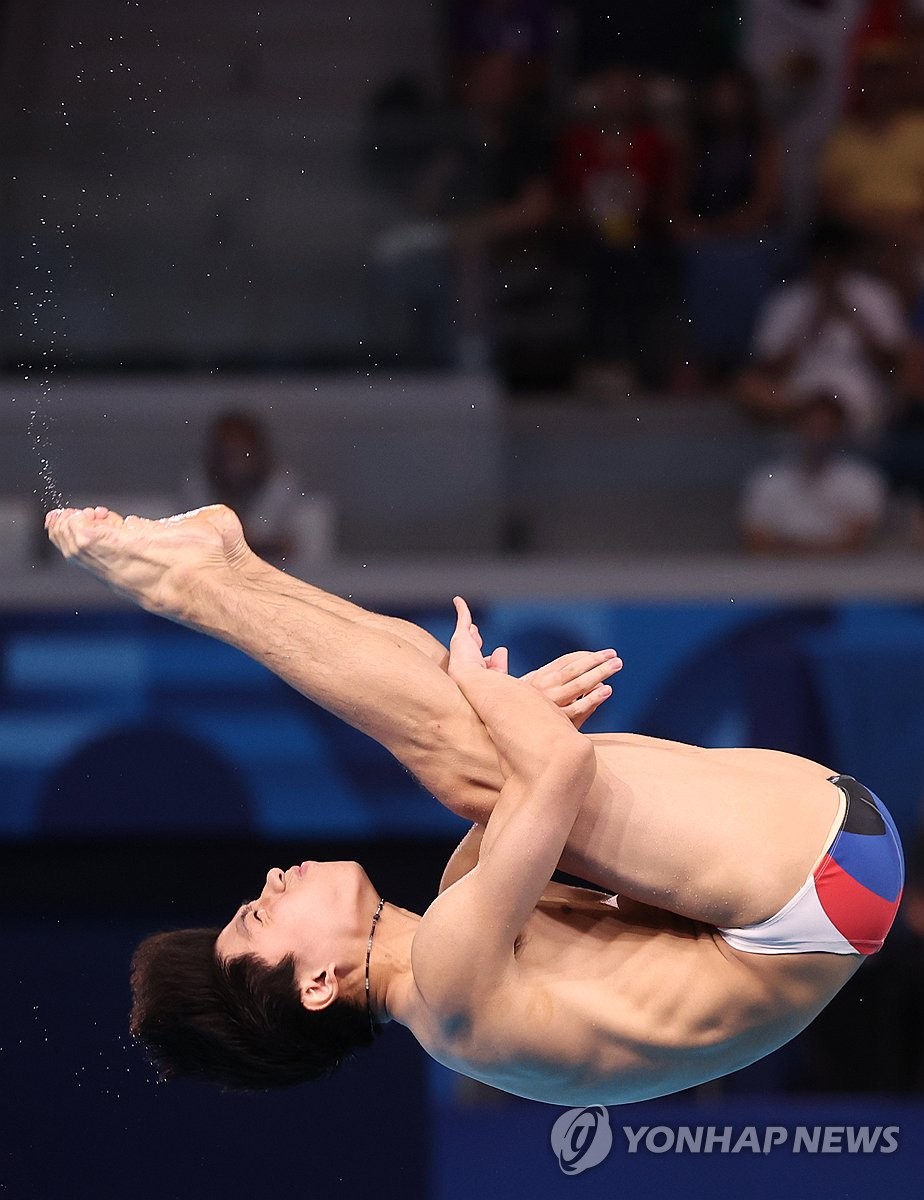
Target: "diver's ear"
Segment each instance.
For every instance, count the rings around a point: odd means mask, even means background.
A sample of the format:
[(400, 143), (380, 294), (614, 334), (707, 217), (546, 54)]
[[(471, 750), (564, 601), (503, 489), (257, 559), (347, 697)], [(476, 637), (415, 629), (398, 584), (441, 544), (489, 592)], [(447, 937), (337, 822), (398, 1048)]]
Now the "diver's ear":
[(331, 962), (326, 967), (312, 974), (307, 972), (299, 982), (299, 996), (302, 1006), (309, 1011), (321, 1011), (335, 1002), (339, 997), (340, 986), (335, 964)]

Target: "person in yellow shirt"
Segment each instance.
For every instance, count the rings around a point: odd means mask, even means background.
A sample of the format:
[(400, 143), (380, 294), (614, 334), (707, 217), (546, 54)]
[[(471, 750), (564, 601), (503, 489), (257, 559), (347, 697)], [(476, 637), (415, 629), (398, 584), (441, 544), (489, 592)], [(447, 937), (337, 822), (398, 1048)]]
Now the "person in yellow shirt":
[(907, 107), (904, 96), (901, 46), (880, 41), (867, 47), (857, 69), (854, 110), (833, 133), (823, 153), (820, 171), (820, 200), (823, 211), (845, 223), (876, 245), (888, 242), (924, 247), (924, 114)]

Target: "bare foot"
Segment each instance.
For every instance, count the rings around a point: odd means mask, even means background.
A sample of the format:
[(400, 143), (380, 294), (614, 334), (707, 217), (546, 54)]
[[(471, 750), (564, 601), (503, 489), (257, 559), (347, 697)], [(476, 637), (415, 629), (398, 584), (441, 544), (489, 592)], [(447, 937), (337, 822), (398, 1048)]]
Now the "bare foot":
[(226, 506), (216, 505), (157, 521), (131, 516), (124, 518), (104, 507), (55, 510), (47, 514), (44, 524), (50, 539), (66, 559), (88, 570), (117, 591), (128, 596), (146, 609), (185, 623), (199, 623), (192, 604), (200, 584), (238, 572), (257, 560), (246, 544), (239, 518)]

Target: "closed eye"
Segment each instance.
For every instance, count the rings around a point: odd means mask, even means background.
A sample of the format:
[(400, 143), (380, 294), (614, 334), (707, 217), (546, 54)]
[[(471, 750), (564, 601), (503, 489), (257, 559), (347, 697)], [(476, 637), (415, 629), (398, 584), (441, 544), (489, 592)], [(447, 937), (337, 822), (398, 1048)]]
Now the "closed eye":
[(253, 907), (254, 902), (242, 902), (243, 906), (241, 917), (246, 924), (246, 917), (251, 914), (258, 923), (263, 924), (262, 919)]

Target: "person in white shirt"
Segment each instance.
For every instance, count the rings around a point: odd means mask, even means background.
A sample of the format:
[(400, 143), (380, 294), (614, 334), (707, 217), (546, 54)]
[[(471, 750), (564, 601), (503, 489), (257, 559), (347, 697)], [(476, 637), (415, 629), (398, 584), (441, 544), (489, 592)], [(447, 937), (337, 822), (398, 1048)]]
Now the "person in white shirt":
[(746, 481), (739, 518), (746, 548), (754, 553), (792, 553), (839, 554), (857, 552), (867, 548), (883, 516), (887, 493), (885, 480), (877, 468), (841, 450), (845, 426), (845, 410), (838, 396), (821, 390), (806, 397), (791, 419), (797, 439), (796, 450), (778, 461), (755, 471)]
[(850, 269), (851, 235), (837, 225), (826, 223), (817, 226), (811, 240), (811, 267), (806, 277), (783, 287), (770, 296), (758, 318), (753, 343), (754, 367), (744, 374), (738, 391), (745, 407), (762, 416), (785, 417), (795, 397), (819, 390), (835, 390), (846, 410), (849, 430), (855, 439), (867, 439), (881, 427), (887, 414), (890, 376), (906, 343), (906, 322), (896, 291), (880, 280)]

